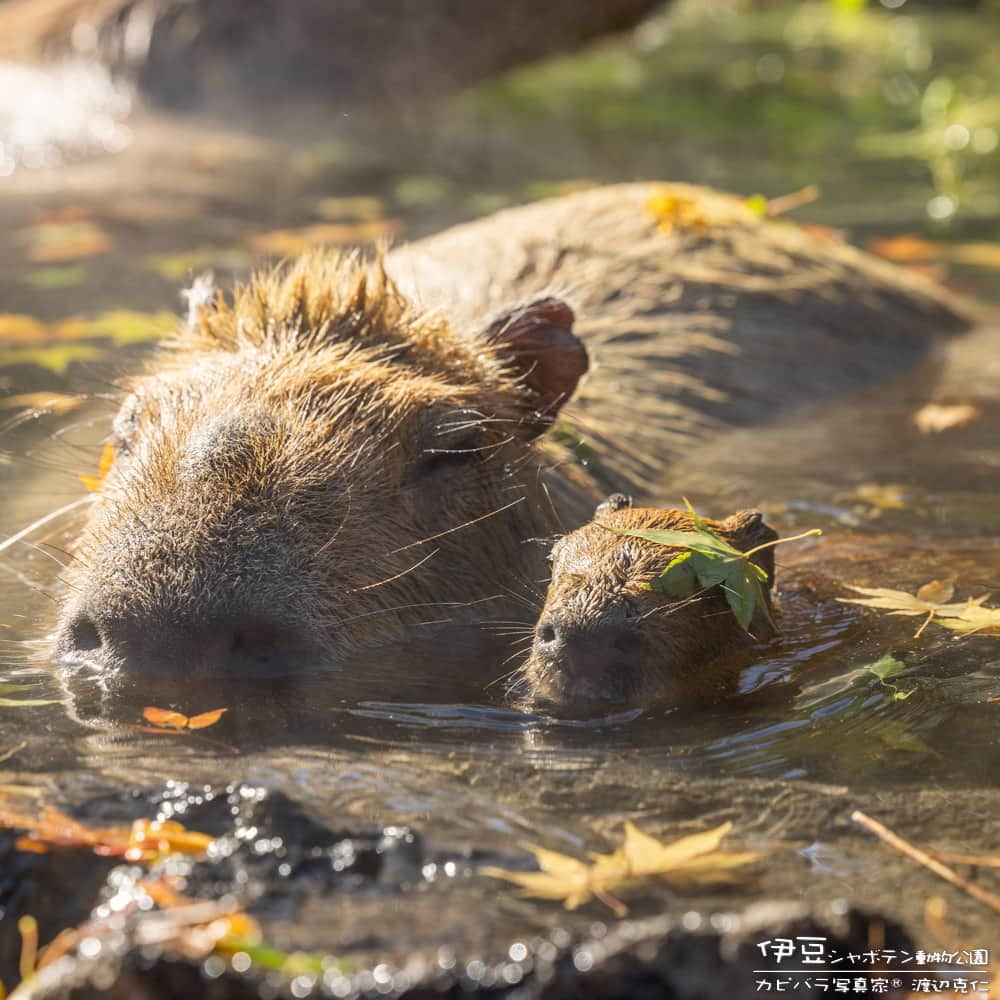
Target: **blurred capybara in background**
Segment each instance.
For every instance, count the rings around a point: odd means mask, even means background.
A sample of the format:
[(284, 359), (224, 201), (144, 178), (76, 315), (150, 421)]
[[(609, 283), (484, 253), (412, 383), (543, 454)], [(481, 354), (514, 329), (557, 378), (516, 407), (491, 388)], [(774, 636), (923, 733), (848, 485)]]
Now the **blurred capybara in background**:
[[(586, 702), (637, 704), (704, 704), (734, 692), (740, 664), (735, 655), (772, 636), (770, 594), (774, 579), (773, 549), (767, 547), (749, 558), (768, 575), (760, 584), (764, 604), (755, 608), (747, 630), (743, 628), (730, 608), (721, 585), (697, 589), (688, 596), (671, 596), (649, 587), (684, 549), (617, 532), (639, 530), (695, 532), (695, 519), (684, 510), (632, 508), (628, 500), (618, 494), (598, 507), (594, 520), (560, 539), (550, 553), (552, 577), (527, 661), (517, 673), (511, 686), (525, 703), (565, 709)], [(702, 519), (702, 523), (733, 547), (744, 553), (778, 538), (757, 512), (743, 511), (721, 521)]]
[[(738, 199), (680, 185), (627, 185), (599, 189), (512, 210), (392, 252), (383, 262), (365, 263), (354, 257), (314, 256), (260, 278), (227, 301), (220, 295), (193, 295), (190, 321), (132, 383), (114, 425), (115, 460), (75, 549), (57, 643), (64, 664), (165, 676), (277, 671), (336, 663), (421, 624), (517, 616), (530, 624), (538, 612), (522, 595), (547, 575), (543, 539), (589, 518), (608, 483), (642, 497), (675, 456), (705, 440), (897, 373), (917, 360), (934, 339), (964, 324), (942, 292), (852, 248), (760, 219)], [(670, 207), (679, 198), (697, 206), (699, 225), (671, 224)], [(583, 433), (598, 459), (585, 467), (573, 462), (572, 444)]]
[(526, 0), (377, 0), (29, 0), (10, 0), (0, 7), (0, 58), (35, 63), (73, 59), (98, 60), (116, 77), (133, 81), (152, 102), (186, 109), (224, 102), (251, 112), (258, 101), (313, 96), (339, 108), (383, 101), (398, 102), (468, 84), (523, 62), (571, 50), (596, 37), (629, 28), (668, 0), (550, 0), (544, 4)]

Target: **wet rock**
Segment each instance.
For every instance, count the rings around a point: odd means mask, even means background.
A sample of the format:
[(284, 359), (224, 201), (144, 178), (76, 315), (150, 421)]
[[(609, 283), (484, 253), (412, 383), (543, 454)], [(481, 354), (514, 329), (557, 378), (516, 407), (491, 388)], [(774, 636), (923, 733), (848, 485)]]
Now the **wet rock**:
[[(449, 896), (435, 895), (435, 871), (471, 872), (483, 862), (516, 866), (521, 859), (428, 843), (413, 829), (352, 822), (332, 830), (284, 794), (242, 782), (221, 788), (172, 782), (150, 794), (103, 794), (76, 808), (76, 814), (106, 823), (153, 814), (217, 836), (203, 861), (192, 862), (173, 857), (150, 873), (81, 851), (28, 855), (15, 850), (11, 834), (2, 839), (0, 946), (8, 982), (17, 961), (16, 917), (28, 911), (40, 918), (45, 941), (59, 929), (93, 921), (77, 949), (43, 969), (25, 995), (50, 1000), (160, 1000), (195, 996), (218, 1000), (282, 996), (515, 997), (519, 1000), (604, 997), (738, 998), (755, 994), (754, 970), (762, 964), (757, 944), (768, 937), (825, 936), (831, 950), (861, 952), (879, 934), (887, 947), (911, 947), (904, 931), (892, 922), (844, 904), (766, 903), (694, 909), (636, 921), (561, 923), (563, 911), (545, 908), (542, 925), (525, 910), (504, 925), (493, 925), (483, 909), (489, 898), (462, 893), (461, 878)], [(267, 945), (293, 952), (300, 942), (312, 942), (314, 955), (305, 972), (289, 975), (208, 952), (178, 954), (176, 940), (160, 936), (172, 911), (151, 911), (142, 881), (166, 872), (193, 899), (220, 902), (220, 912), (242, 906), (262, 927)], [(485, 924), (484, 934), (457, 948), (448, 930), (456, 908), (460, 922)], [(315, 952), (315, 943), (336, 930), (337, 959)], [(417, 898), (416, 910), (403, 908), (403, 889), (410, 904)], [(354, 943), (344, 948), (346, 922)]]

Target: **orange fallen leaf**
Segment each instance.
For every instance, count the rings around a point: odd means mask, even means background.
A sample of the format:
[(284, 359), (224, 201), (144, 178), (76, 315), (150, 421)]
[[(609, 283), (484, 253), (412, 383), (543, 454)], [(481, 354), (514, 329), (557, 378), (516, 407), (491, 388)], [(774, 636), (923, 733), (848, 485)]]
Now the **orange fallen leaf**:
[(44, 223), (22, 231), (22, 236), (29, 244), (27, 258), (34, 263), (60, 263), (105, 253), (111, 248), (112, 241), (110, 235), (91, 222), (71, 222), (67, 223)]
[(114, 462), (115, 454), (113, 445), (108, 441), (102, 451), (98, 466), (97, 474), (95, 476), (83, 475), (79, 477), (84, 486), (91, 492), (99, 492), (108, 473)]
[(396, 219), (369, 219), (357, 222), (323, 223), (296, 229), (286, 229), (250, 235), (246, 243), (255, 252), (280, 256), (296, 255), (310, 248), (327, 245), (342, 245), (373, 242), (382, 237), (395, 235), (401, 226)]
[(193, 730), (203, 729), (216, 724), (224, 713), (229, 710), (226, 708), (220, 708), (191, 717), (188, 721), (187, 728)]
[(130, 833), (126, 858), (130, 860), (150, 857), (150, 853), (159, 856), (173, 853), (194, 854), (204, 853), (214, 838), (205, 834), (188, 830), (179, 823), (168, 820), (151, 820), (141, 819), (133, 822)]
[(179, 712), (148, 706), (143, 709), (143, 717), (155, 726), (178, 730), (186, 729), (195, 730), (206, 728), (217, 723), (223, 714), (228, 711), (228, 708), (220, 708), (191, 717)]
[(941, 245), (912, 234), (904, 234), (896, 237), (873, 238), (867, 241), (867, 249), (873, 253), (898, 263), (915, 263), (936, 261), (943, 256)]
[(0, 314), (0, 340), (7, 345), (30, 345), (43, 342), (47, 339), (49, 328), (47, 324), (31, 316), (20, 314)]

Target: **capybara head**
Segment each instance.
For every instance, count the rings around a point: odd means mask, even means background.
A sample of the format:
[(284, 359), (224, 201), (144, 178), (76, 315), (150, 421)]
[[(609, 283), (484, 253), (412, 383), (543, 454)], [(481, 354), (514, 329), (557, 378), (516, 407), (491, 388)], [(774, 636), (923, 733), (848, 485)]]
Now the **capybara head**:
[(451, 619), (458, 609), (503, 593), (513, 578), (536, 575), (541, 553), (530, 552), (524, 540), (551, 532), (534, 444), (587, 369), (587, 353), (572, 332), (573, 313), (553, 297), (524, 303), (474, 329), (452, 329), (445, 317), (411, 307), (375, 262), (319, 255), (236, 289), (231, 303), (210, 289), (193, 290), (189, 323), (132, 384), (113, 424), (113, 459), (77, 548), (58, 636), (58, 653), (63, 663), (160, 676), (282, 671), (309, 663), (328, 665), (417, 624)]
[[(767, 573), (766, 594), (768, 609), (756, 609), (748, 632), (740, 626), (719, 585), (684, 598), (672, 597), (648, 587), (684, 549), (617, 533), (623, 530), (667, 529), (688, 532), (696, 530), (691, 514), (681, 510), (632, 508), (629, 499), (617, 494), (598, 507), (593, 521), (558, 540), (551, 552), (551, 580), (543, 609), (537, 623), (530, 657), (515, 682), (527, 702), (565, 708), (588, 702), (688, 704), (713, 700), (726, 694), (733, 682), (738, 653), (772, 634), (768, 613), (775, 565), (771, 548), (750, 557)], [(743, 553), (778, 537), (757, 512), (743, 511), (719, 522), (704, 518), (705, 525)]]

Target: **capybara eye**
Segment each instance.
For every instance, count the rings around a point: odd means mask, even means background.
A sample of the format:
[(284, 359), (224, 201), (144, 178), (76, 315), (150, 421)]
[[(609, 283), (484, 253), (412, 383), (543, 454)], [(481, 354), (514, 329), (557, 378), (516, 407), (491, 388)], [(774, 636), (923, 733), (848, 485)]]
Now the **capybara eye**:
[(438, 430), (431, 442), (423, 451), (418, 461), (415, 472), (417, 478), (448, 471), (452, 468), (462, 466), (472, 460), (480, 459), (483, 455), (484, 443), (484, 434), (479, 426), (460, 433), (450, 433)]

